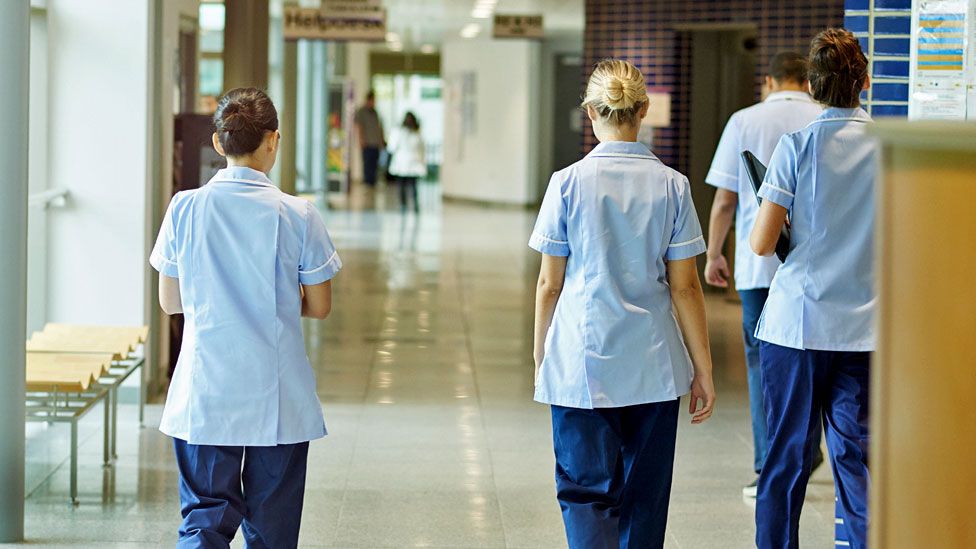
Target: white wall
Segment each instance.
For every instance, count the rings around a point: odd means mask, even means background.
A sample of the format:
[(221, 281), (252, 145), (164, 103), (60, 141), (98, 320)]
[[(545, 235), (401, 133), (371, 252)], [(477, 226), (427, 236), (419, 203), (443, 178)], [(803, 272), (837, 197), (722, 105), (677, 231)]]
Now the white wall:
[(48, 230), (48, 321), (140, 324), (147, 321), (147, 264), (149, 233), (147, 214), (150, 209), (150, 117), (155, 106), (151, 103), (152, 25), (151, 0), (101, 0), (97, 2), (79, 2), (75, 0), (48, 0), (49, 72), (49, 185), (68, 188), (71, 194), (69, 207), (50, 211)]
[[(537, 202), (540, 146), (539, 131), (541, 48), (539, 42), (524, 40), (499, 40), (484, 39), (447, 42), (442, 47), (442, 71), (445, 81), (445, 128), (444, 157), (441, 175), (443, 194), (448, 197), (518, 205), (532, 204)], [(475, 81), (475, 126), (472, 133), (465, 132), (459, 120), (461, 113), (459, 87), (465, 73), (473, 73)]]

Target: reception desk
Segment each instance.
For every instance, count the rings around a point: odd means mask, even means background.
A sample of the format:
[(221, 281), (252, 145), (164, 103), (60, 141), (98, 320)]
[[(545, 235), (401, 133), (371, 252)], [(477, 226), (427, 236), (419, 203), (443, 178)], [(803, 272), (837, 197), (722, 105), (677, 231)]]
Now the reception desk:
[(872, 373), (871, 514), (871, 548), (976, 548), (976, 123), (880, 121), (870, 131), (882, 142), (882, 170), (877, 189), (877, 275), (879, 295), (879, 346)]

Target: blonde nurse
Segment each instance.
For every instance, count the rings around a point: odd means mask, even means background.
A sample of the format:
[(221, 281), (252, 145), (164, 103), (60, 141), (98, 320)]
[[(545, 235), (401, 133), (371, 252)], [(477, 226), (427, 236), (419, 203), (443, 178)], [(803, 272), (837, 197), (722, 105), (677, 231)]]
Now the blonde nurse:
[(711, 416), (715, 400), (703, 296), (694, 259), (706, 249), (687, 179), (658, 160), (637, 138), (639, 125), (649, 108), (643, 76), (630, 62), (607, 59), (596, 66), (589, 80), (584, 105), (600, 143), (584, 159), (552, 175), (529, 245), (543, 255), (537, 291), (535, 326), (536, 400), (551, 406), (557, 489), (569, 546), (574, 549), (603, 547), (650, 548), (663, 546), (668, 513), (680, 397), (690, 393), (689, 410), (696, 425)]

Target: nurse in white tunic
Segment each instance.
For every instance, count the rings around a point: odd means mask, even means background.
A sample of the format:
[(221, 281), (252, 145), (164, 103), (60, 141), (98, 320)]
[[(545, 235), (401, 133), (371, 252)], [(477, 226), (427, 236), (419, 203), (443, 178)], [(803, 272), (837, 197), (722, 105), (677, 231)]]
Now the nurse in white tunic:
[(331, 281), (342, 265), (318, 212), (309, 202), (284, 194), (265, 176), (275, 162), (280, 135), (275, 107), (260, 90), (239, 88), (225, 94), (215, 114), (214, 146), (229, 162), (205, 187), (175, 194), (165, 217), (149, 262), (160, 272), (160, 302), (167, 314), (184, 313), (185, 329), (179, 360), (169, 390), (159, 430), (173, 437), (179, 471), (183, 521), (177, 547), (227, 547), (241, 525), (248, 547), (296, 547), (303, 500), (308, 442), (327, 434), (314, 378), (304, 347), (299, 317), (326, 318), (331, 308)]
[(702, 290), (694, 258), (706, 250), (687, 179), (658, 160), (643, 144), (636, 142), (639, 125), (649, 106), (643, 76), (632, 64), (617, 59), (599, 62), (590, 78), (584, 103), (600, 144), (582, 160), (552, 175), (529, 245), (543, 254), (536, 300), (535, 349), (537, 401), (551, 405), (557, 492), (570, 548), (588, 549), (597, 547), (652, 548), (663, 546), (668, 512), (680, 396), (691, 393), (689, 410), (698, 424), (710, 417), (715, 400)]
[[(799, 53), (784, 51), (773, 56), (765, 82), (764, 91), (768, 93), (762, 102), (738, 111), (731, 116), (716, 149), (711, 167), (704, 182), (717, 188), (711, 212), (705, 279), (711, 286), (728, 287), (730, 274), (723, 250), (734, 216), (735, 224), (735, 286), (742, 303), (742, 324), (752, 427), (755, 471), (758, 476), (766, 457), (766, 431), (759, 356), (759, 341), (754, 334), (773, 277), (781, 263), (778, 258), (757, 256), (750, 250), (748, 239), (759, 209), (754, 190), (741, 157), (743, 151), (751, 151), (764, 165), (768, 165), (774, 149), (783, 135), (800, 130), (820, 115), (824, 108), (807, 94), (807, 58)], [(814, 445), (814, 469), (823, 459), (819, 442)], [(745, 496), (756, 497), (756, 481), (742, 489)]]

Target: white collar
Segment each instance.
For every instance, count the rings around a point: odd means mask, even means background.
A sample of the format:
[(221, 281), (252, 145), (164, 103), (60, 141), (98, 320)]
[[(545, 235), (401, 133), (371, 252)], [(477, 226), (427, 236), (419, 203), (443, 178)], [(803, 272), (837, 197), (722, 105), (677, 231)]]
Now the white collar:
[(787, 91), (781, 91), (770, 93), (763, 102), (794, 101), (801, 101), (809, 103), (815, 103), (808, 93), (800, 91), (785, 90)]

